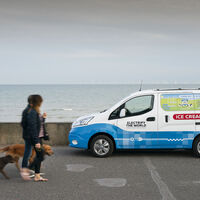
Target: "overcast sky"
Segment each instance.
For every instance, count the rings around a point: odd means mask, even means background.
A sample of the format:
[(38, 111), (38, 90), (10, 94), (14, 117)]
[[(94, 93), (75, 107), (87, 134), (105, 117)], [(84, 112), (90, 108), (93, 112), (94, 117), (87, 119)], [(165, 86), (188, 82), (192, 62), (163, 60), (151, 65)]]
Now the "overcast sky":
[(60, 84), (65, 83), (137, 83), (141, 80), (147, 83), (172, 83), (176, 82), (181, 83), (200, 83), (200, 0), (0, 0), (0, 84), (26, 84), (55, 83)]

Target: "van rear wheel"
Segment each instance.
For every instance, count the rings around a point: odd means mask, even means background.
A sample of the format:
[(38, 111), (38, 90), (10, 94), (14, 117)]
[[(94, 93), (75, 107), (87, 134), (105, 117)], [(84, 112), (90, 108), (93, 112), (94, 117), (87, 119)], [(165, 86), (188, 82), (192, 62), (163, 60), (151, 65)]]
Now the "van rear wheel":
[(193, 152), (196, 157), (200, 157), (200, 137), (197, 137), (194, 142), (193, 145)]
[(91, 151), (94, 156), (104, 158), (102, 157), (107, 157), (111, 155), (112, 155), (114, 149), (114, 145), (113, 142), (108, 136), (104, 135), (99, 135), (95, 137), (92, 140), (90, 145), (90, 149)]

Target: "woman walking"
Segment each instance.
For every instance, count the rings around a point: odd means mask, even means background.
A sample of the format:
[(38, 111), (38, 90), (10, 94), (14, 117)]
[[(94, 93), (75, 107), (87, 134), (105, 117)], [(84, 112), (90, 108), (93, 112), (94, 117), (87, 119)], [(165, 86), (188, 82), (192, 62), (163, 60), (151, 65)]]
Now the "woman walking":
[(21, 175), (24, 180), (30, 180), (29, 176), (28, 163), (29, 158), (32, 151), (32, 146), (31, 142), (30, 137), (27, 131), (27, 119), (28, 113), (32, 107), (32, 96), (31, 94), (28, 98), (28, 104), (26, 108), (24, 110), (22, 114), (21, 127), (22, 125), (23, 133), (23, 137), (25, 144), (25, 149), (22, 164)]
[(40, 108), (42, 104), (43, 100), (41, 96), (39, 95), (32, 95), (32, 107), (29, 112), (27, 118), (27, 131), (30, 137), (30, 141), (36, 152), (36, 157), (33, 163), (31, 164), (35, 170), (35, 176), (34, 181), (38, 182), (39, 181), (48, 181), (48, 179), (46, 179), (40, 176), (40, 171), (41, 163), (44, 159), (44, 151), (42, 147), (42, 138), (47, 137), (46, 134), (46, 132), (44, 128), (44, 121), (46, 117), (46, 113), (42, 116), (40, 113)]

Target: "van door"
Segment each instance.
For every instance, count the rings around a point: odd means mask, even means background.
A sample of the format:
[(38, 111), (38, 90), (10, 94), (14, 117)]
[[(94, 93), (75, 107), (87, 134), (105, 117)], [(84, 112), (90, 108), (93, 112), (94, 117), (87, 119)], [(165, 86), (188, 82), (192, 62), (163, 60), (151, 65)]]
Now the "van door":
[(162, 93), (158, 95), (158, 102), (159, 106), (158, 113), (159, 117), (158, 126), (158, 148), (190, 148), (191, 146), (191, 141), (193, 137), (195, 129), (195, 120), (192, 119), (192, 114), (194, 114), (195, 108), (194, 97), (193, 93)]
[(125, 110), (125, 116), (118, 119), (117, 122), (118, 131), (117, 146), (120, 148), (125, 148), (129, 149), (134, 148), (152, 148), (156, 146), (157, 138), (157, 99), (156, 95), (144, 95), (142, 96), (138, 96), (133, 98), (129, 100), (121, 106), (121, 110)]

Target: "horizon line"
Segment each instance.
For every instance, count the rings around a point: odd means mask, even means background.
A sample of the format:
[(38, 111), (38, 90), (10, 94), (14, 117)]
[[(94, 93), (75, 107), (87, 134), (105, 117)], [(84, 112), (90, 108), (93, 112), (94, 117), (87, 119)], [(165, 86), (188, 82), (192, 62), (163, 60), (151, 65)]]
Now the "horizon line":
[[(142, 83), (0, 83), (1, 86), (12, 86), (17, 85), (15, 86), (30, 85), (141, 85), (141, 84)], [(148, 83), (143, 83), (142, 85), (152, 85), (150, 84), (159, 85), (159, 84), (166, 85), (188, 85), (186, 84), (195, 85), (200, 84), (200, 81), (199, 83), (195, 82), (189, 83), (191, 82), (177, 83), (179, 82), (174, 83), (170, 82), (166, 83), (167, 82), (155, 82), (157, 83), (150, 82), (146, 82)]]

